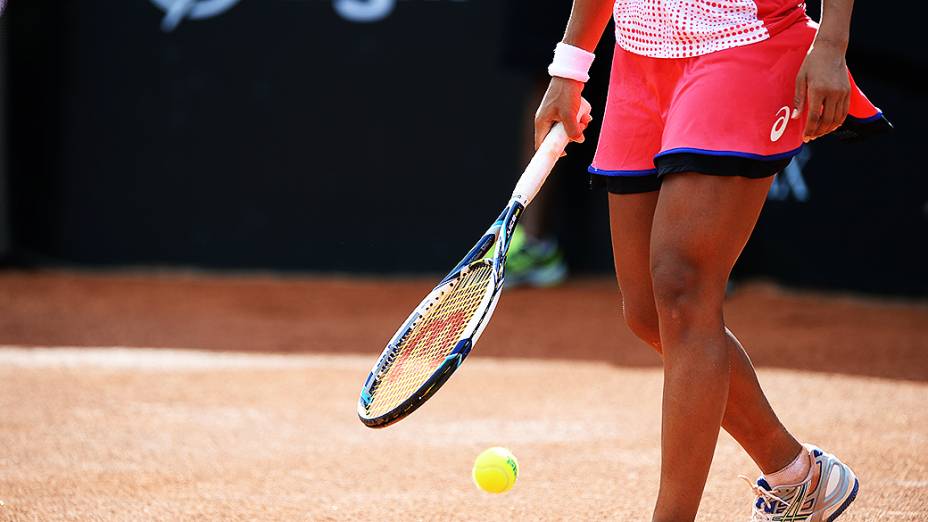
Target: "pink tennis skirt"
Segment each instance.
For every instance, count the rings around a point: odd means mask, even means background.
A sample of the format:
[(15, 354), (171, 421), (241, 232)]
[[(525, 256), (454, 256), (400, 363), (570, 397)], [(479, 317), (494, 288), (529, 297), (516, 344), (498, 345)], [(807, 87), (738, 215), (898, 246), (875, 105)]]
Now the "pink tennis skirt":
[[(763, 178), (781, 171), (801, 149), (805, 115), (791, 120), (796, 76), (816, 34), (817, 24), (806, 18), (761, 42), (689, 58), (654, 58), (631, 53), (616, 46), (607, 101), (596, 154), (589, 171), (612, 192), (631, 193), (659, 190), (660, 176), (680, 172)], [(852, 93), (848, 119), (837, 132), (845, 137), (853, 137), (891, 126), (851, 79)]]

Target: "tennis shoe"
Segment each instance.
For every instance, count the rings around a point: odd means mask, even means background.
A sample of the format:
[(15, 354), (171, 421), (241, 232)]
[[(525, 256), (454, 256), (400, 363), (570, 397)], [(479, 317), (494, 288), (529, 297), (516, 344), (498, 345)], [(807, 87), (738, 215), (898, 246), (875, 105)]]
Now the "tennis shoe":
[(510, 251), (506, 263), (505, 283), (507, 288), (512, 288), (520, 286), (543, 287), (555, 286), (563, 282), (567, 275), (567, 266), (562, 253), (556, 241), (537, 239), (524, 232), (521, 226), (516, 226), (510, 246)]
[(814, 446), (805, 444), (812, 462), (812, 466), (805, 480), (797, 484), (773, 487), (761, 476), (754, 484), (746, 477), (741, 477), (749, 483), (757, 497), (752, 509), (751, 522), (831, 522), (837, 519), (855, 499), (858, 492), (859, 484), (857, 477), (851, 469), (834, 456)]

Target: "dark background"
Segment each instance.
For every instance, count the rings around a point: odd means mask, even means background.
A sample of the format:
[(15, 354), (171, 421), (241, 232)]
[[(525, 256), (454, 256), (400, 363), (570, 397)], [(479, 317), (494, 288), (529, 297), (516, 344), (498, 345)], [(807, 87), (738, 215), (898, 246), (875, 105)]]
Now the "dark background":
[[(551, 42), (537, 49), (539, 63), (546, 63), (560, 34), (512, 18), (508, 3), (489, 0), (400, 0), (388, 18), (372, 23), (349, 22), (337, 15), (330, 0), (243, 0), (217, 17), (183, 21), (170, 33), (160, 27), (165, 13), (148, 0), (102, 1), (12, 0), (3, 18), (5, 100), (1, 153), (7, 182), (0, 190), (0, 245), (8, 264), (23, 266), (154, 266), (376, 273), (440, 272), (456, 262), (505, 202), (520, 168), (524, 97), (539, 74), (514, 66), (505, 56), (513, 38)], [(897, 12), (877, 3), (857, 2), (848, 61), (859, 85), (896, 126), (896, 132), (852, 145), (825, 139), (811, 145), (803, 173), (808, 192), (804, 201), (786, 184), (768, 205), (737, 270), (737, 277), (763, 276), (802, 286), (917, 296), (928, 296), (928, 172), (918, 159), (928, 113), (921, 79), (927, 71), (921, 25), (925, 9), (914, 3)], [(550, 186), (557, 191), (558, 232), (574, 273), (606, 272), (612, 268), (604, 194), (589, 191), (585, 171), (596, 139), (575, 147)], [(606, 34), (586, 95), (601, 109), (612, 41)], [(555, 28), (567, 21), (558, 13)]]

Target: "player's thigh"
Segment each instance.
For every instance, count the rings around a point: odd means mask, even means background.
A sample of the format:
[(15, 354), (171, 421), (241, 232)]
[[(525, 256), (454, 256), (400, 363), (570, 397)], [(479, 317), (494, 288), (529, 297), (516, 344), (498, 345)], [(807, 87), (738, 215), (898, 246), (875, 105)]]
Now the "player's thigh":
[(694, 173), (668, 174), (664, 177), (654, 213), (650, 246), (650, 271), (658, 308), (662, 303), (679, 304), (681, 300), (702, 305), (713, 302), (718, 304), (718, 310), (705, 310), (720, 314), (727, 279), (734, 264), (744, 247), (755, 225), (773, 177), (754, 179), (736, 176), (717, 176)]
[(634, 333), (650, 344), (656, 347), (659, 340), (657, 316), (651, 284), (650, 269), (650, 242), (652, 223), (659, 191), (631, 194), (609, 194), (610, 225), (616, 274), (623, 299), (623, 307), (626, 321)]

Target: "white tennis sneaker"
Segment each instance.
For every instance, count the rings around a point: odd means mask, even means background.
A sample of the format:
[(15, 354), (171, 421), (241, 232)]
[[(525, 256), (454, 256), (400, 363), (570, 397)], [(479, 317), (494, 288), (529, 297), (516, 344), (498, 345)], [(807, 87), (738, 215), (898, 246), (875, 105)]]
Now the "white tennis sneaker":
[(812, 445), (804, 444), (812, 460), (812, 465), (808, 476), (800, 483), (793, 485), (785, 485), (772, 488), (762, 476), (754, 484), (746, 477), (742, 477), (750, 484), (757, 497), (752, 510), (751, 522), (789, 522), (793, 521), (816, 522), (831, 522), (838, 518), (855, 499), (858, 492), (859, 485), (857, 477), (851, 469), (834, 456)]

